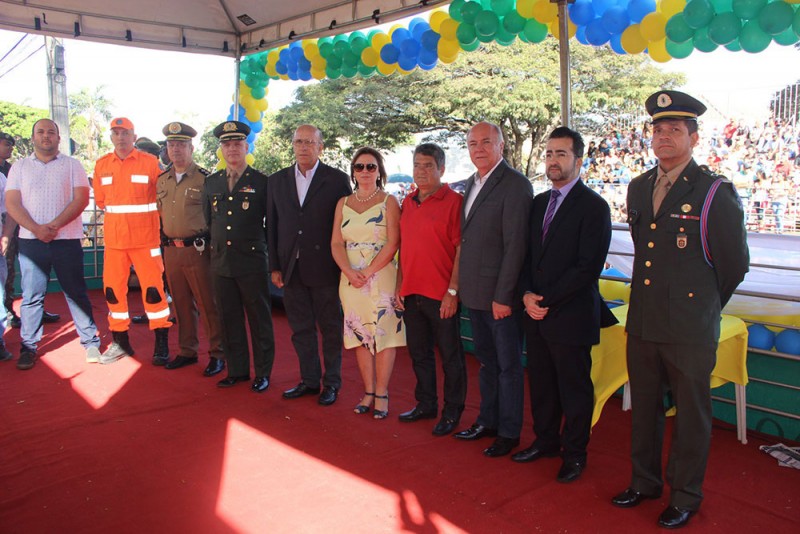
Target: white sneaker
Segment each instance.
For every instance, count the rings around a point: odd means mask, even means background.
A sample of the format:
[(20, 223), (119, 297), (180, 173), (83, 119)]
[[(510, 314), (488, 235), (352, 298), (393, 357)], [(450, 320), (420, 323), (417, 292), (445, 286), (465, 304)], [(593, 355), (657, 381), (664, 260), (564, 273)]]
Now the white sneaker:
[(97, 347), (93, 347), (86, 348), (86, 363), (98, 363), (100, 358), (101, 353)]

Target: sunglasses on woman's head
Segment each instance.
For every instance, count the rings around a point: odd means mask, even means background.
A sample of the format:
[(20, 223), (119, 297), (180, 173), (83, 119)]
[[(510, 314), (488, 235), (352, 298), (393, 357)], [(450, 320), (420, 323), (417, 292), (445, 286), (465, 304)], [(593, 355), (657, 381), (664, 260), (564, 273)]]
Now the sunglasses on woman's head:
[(360, 172), (364, 170), (366, 168), (367, 171), (371, 172), (375, 171), (378, 167), (377, 164), (371, 163), (366, 164), (362, 163), (356, 163), (352, 166), (354, 170)]

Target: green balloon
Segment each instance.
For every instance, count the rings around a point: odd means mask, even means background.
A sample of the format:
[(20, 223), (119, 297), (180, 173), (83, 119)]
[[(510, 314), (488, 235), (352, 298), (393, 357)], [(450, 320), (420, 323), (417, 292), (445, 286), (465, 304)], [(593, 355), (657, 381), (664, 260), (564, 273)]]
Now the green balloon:
[(335, 54), (342, 57), (345, 53), (350, 51), (350, 46), (348, 40), (340, 40), (334, 44), (334, 50)]
[(709, 38), (707, 26), (696, 30), (693, 39), (694, 47), (701, 52), (710, 53), (717, 49), (718, 45)]
[(733, 41), (725, 46), (726, 49), (733, 52), (738, 52), (742, 50), (741, 46), (738, 38)]
[(332, 42), (328, 41), (323, 43), (318, 43), (319, 51), (321, 56), (327, 60), (333, 53), (333, 46)]
[(733, 0), (732, 4), (733, 12), (742, 19), (747, 20), (754, 19), (765, 5), (767, 4), (767, 0)]
[(450, 17), (458, 22), (462, 22), (463, 20), (461, 13), (461, 10), (466, 0), (453, 0), (449, 7), (449, 13)]
[(251, 94), (254, 99), (259, 100), (263, 99), (265, 95), (265, 88), (262, 86), (257, 86), (252, 88), (251, 89)]
[(715, 14), (715, 11), (713, 6), (709, 0), (690, 0), (686, 5), (683, 11), (686, 24), (693, 29), (703, 28), (708, 26)]
[(776, 35), (782, 32), (791, 26), (794, 11), (788, 3), (782, 1), (778, 1), (767, 4), (761, 11), (758, 16), (759, 27), (768, 35)]
[(478, 34), (477, 37), (478, 42), (485, 43), (489, 43), (493, 41), (494, 41), (495, 37), (494, 35), (482, 35)]
[(727, 44), (738, 38), (742, 25), (741, 21), (736, 15), (731, 12), (727, 12), (718, 14), (714, 17), (708, 27), (708, 34), (710, 39), (717, 44), (722, 46)]
[(343, 77), (350, 78), (354, 78), (358, 73), (359, 72), (357, 67), (355, 67), (345, 66), (344, 68), (343, 66), (341, 73)]
[(512, 11), (515, 7), (515, 0), (491, 0), (490, 4), (492, 9), (499, 17), (503, 17)]
[(531, 43), (538, 43), (543, 41), (548, 36), (548, 27), (545, 25), (540, 23), (534, 19), (528, 19), (523, 30), (520, 35), (523, 35)]
[(515, 40), (517, 34), (507, 31), (502, 24), (500, 24), (495, 34), (495, 39), (498, 43), (502, 42), (510, 44)]
[(742, 49), (751, 53), (757, 53), (765, 50), (771, 41), (771, 37), (760, 28), (758, 21), (754, 19), (746, 22), (742, 28), (739, 39)]
[(792, 28), (794, 31), (796, 35), (800, 36), (800, 8), (795, 11), (795, 12), (792, 24)]
[(515, 9), (506, 15), (503, 19), (502, 23), (502, 27), (508, 32), (516, 35), (520, 33), (523, 29), (525, 25), (526, 19), (520, 15)]
[(496, 36), (495, 40), (499, 45), (504, 46), (509, 46), (513, 44), (516, 39), (517, 35), (511, 34), (511, 36), (510, 40), (502, 39)]
[(345, 69), (348, 68), (348, 69), (357, 68), (358, 64), (361, 62), (360, 57), (350, 51), (349, 51), (342, 55), (342, 65), (343, 75)]
[(732, 11), (732, 0), (710, 0), (717, 14)]
[(481, 13), (483, 9), (479, 2), (469, 1), (464, 3), (461, 9), (461, 13), (462, 21), (469, 24), (474, 24), (476, 16)]
[(339, 69), (333, 68), (329, 63), (326, 68), (326, 74), (329, 79), (336, 79), (340, 77), (341, 76), (341, 72)]
[(682, 43), (691, 40), (694, 35), (695, 30), (687, 24), (683, 13), (678, 13), (670, 18), (665, 27), (666, 34), (667, 38), (677, 43)]
[(477, 37), (474, 25), (466, 23), (461, 23), (458, 27), (456, 32), (456, 36), (458, 41), (463, 49), (464, 45), (469, 45), (477, 41)]
[(790, 27), (785, 30), (779, 34), (773, 37), (773, 41), (780, 45), (785, 46), (789, 46), (797, 43), (800, 38), (795, 32), (793, 28)]
[(369, 43), (364, 35), (360, 32), (355, 32), (350, 35), (349, 42), (351, 50), (353, 53), (360, 56), (361, 52), (369, 46)]
[(336, 70), (340, 70), (343, 62), (341, 56), (335, 54), (335, 53), (330, 55), (327, 59), (327, 66), (332, 68)]
[(476, 39), (474, 42), (468, 45), (463, 45), (462, 43), (461, 47), (464, 51), (471, 52), (476, 50), (481, 46), (481, 42)]
[(477, 35), (486, 37), (494, 37), (500, 25), (499, 17), (491, 11), (483, 10), (475, 18), (475, 22), (474, 22)]
[(674, 59), (683, 59), (689, 56), (694, 51), (694, 46), (691, 40), (680, 43), (675, 42), (667, 38), (666, 41), (666, 50)]

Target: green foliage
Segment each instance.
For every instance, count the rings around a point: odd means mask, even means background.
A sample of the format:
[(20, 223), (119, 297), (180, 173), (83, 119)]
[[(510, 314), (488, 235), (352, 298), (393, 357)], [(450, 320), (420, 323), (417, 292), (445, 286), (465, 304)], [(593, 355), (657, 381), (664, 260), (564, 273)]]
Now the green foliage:
[(12, 160), (19, 159), (30, 155), (33, 151), (33, 146), (30, 140), (33, 126), (36, 121), (49, 116), (48, 111), (44, 109), (34, 108), (9, 102), (0, 101), (0, 130), (15, 137), (16, 141), (15, 148), (16, 157), (12, 156)]
[(111, 145), (106, 134), (108, 124), (112, 116), (111, 111), (112, 101), (104, 95), (105, 86), (101, 85), (91, 90), (83, 88), (77, 93), (69, 95), (70, 134), (76, 145), (73, 156), (79, 159), (87, 169), (93, 168), (96, 160), (111, 149)]
[(218, 160), (216, 153), (218, 146), (218, 140), (213, 134), (213, 130), (217, 123), (209, 123), (202, 131), (201, 137), (193, 142), (195, 149), (193, 158), (197, 165), (214, 173)]
[(268, 113), (264, 115), (262, 120), (263, 128), (256, 141), (256, 145), (253, 154), (255, 159), (253, 167), (268, 175), (292, 164), (294, 160), (291, 145), (291, 141), (293, 132), (288, 134), (288, 136), (283, 135), (278, 131), (274, 113)]

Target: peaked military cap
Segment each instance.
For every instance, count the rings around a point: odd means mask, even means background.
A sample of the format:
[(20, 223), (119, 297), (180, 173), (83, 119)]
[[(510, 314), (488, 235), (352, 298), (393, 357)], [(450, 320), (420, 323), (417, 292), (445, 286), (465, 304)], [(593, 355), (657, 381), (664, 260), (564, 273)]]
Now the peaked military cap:
[(134, 144), (137, 149), (148, 153), (153, 155), (158, 156), (160, 152), (160, 146), (156, 143), (146, 137), (139, 137)]
[(15, 140), (13, 136), (9, 134), (4, 132), (0, 132), (0, 140), (3, 140), (8, 142), (11, 146), (15, 146)]
[(645, 107), (653, 122), (664, 119), (695, 120), (707, 110), (706, 106), (701, 102), (695, 98), (683, 92), (670, 90), (662, 90), (651, 95), (645, 102)]
[(245, 123), (237, 121), (226, 121), (215, 127), (212, 134), (221, 141), (232, 140), (246, 139), (251, 131), (250, 127)]
[(163, 127), (162, 132), (165, 136), (167, 140), (189, 140), (193, 138), (197, 135), (197, 131), (193, 128), (181, 122), (172, 122)]

